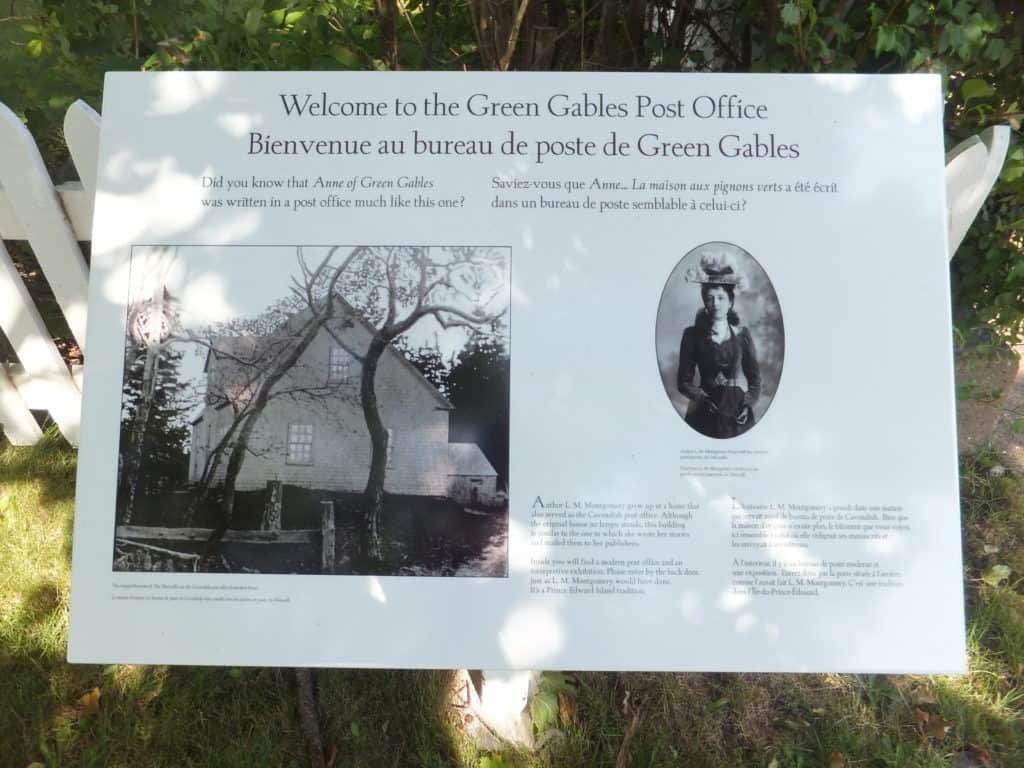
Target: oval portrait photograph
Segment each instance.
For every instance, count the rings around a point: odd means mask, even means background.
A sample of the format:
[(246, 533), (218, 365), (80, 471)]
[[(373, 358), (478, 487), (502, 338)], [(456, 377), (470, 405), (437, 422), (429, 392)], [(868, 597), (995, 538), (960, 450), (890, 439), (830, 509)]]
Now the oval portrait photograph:
[(658, 308), (656, 324), (656, 353), (661, 378), (670, 402), (686, 424), (703, 435), (721, 440), (740, 436), (756, 426), (765, 415), (778, 388), (784, 359), (784, 329), (781, 309), (772, 283), (757, 259), (737, 245), (717, 241), (702, 244), (684, 255), (667, 279)]

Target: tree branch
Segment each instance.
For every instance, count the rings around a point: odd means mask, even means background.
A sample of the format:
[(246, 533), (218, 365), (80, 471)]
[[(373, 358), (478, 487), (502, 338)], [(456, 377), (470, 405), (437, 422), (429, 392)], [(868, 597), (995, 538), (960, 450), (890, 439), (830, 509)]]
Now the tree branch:
[(740, 64), (741, 60), (739, 56), (721, 36), (711, 23), (705, 11), (698, 14), (693, 15), (698, 24), (708, 32), (718, 47), (732, 59), (735, 64)]
[(505, 50), (499, 62), (499, 69), (506, 72), (508, 68), (517, 46), (520, 29), (529, 4), (529, 0), (521, 0), (509, 37), (506, 43)]

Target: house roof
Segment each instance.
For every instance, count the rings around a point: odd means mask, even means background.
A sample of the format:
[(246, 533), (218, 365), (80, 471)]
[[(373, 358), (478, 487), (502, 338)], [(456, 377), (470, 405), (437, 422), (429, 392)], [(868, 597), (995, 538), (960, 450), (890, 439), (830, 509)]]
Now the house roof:
[(211, 346), (207, 349), (203, 369), (204, 373), (208, 373), (211, 357), (236, 357), (243, 358), (254, 355), (259, 337), (249, 335), (245, 336), (219, 336), (213, 337)]
[(459, 475), (490, 476), (497, 476), (497, 473), (482, 451), (476, 443), (449, 443), (449, 456), (452, 466), (452, 474)]
[[(222, 356), (233, 356), (242, 357), (253, 354), (261, 337), (251, 335), (234, 337), (224, 336), (215, 339), (216, 352), (213, 348), (208, 350), (204, 363), (204, 372), (208, 373), (211, 360), (221, 356), (217, 352), (226, 353)], [(393, 344), (388, 344), (384, 354), (394, 359), (412, 375), (422, 386), (426, 387), (437, 403), (439, 409), (453, 410), (454, 406)], [(351, 304), (339, 297), (334, 298), (344, 309), (350, 318), (361, 325), (366, 332), (371, 335), (375, 332), (373, 328)], [(290, 323), (308, 314), (312, 310), (306, 309), (292, 315), (287, 321)], [(359, 358), (359, 353), (343, 340), (335, 336), (354, 357)], [(328, 333), (327, 329), (322, 328), (320, 333)]]

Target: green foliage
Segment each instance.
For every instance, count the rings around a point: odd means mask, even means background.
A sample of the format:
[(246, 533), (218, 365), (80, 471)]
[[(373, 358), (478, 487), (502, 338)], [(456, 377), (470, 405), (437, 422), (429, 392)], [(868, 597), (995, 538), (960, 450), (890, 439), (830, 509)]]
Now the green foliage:
[(990, 403), (999, 401), (1002, 397), (1002, 389), (998, 388), (986, 389), (980, 385), (973, 378), (961, 384), (957, 385), (956, 390), (957, 399), (962, 401), (967, 400), (971, 400)]
[[(811, 0), (784, 3), (780, 11), (782, 27), (773, 39), (765, 39), (763, 61), (753, 63), (755, 69), (783, 71), (932, 72), (943, 74), (946, 99), (946, 135), (948, 148), (991, 125), (1009, 124), (1015, 135), (1001, 178), (953, 263), (954, 305), (957, 323), (968, 332), (984, 329), (999, 343), (1021, 341), (1024, 328), (1024, 148), (1020, 143), (1024, 80), (1019, 76), (1024, 62), (1024, 16), (1010, 4), (981, 1), (953, 0), (840, 4), (819, 17)], [(747, 20), (756, 20), (760, 9), (750, 11)]]
[(76, 455), (54, 430), (33, 448), (0, 447), (0, 681), (0, 766), (91, 766), (307, 766), (289, 687), (278, 671), (249, 670), (230, 676), (215, 668), (69, 665), (66, 661), (72, 521)]
[(509, 403), (510, 383), (510, 355), (503, 341), (486, 336), (474, 336), (452, 361), (447, 382), (448, 397), (455, 408), (451, 425), (451, 440), (476, 442), (494, 467), (504, 484), (508, 480), (510, 417)]
[(438, 391), (444, 398), (449, 396), (449, 387), (450, 365), (446, 362), (437, 345), (423, 345), (414, 349), (409, 346), (404, 337), (399, 337), (396, 344), (400, 352)]
[(439, 671), (345, 670), (323, 670), (317, 673), (319, 710), (324, 713), (323, 738), (328, 748), (336, 747), (338, 756), (336, 765), (357, 768), (416, 766), (431, 768), (463, 766), (477, 768), (476, 756), (463, 758), (459, 748), (459, 738), (447, 713), (447, 697), (451, 695), (452, 673)]
[[(1010, 124), (1015, 136), (1001, 178), (952, 265), (955, 321), (967, 334), (983, 328), (998, 343), (1020, 340), (1024, 331), (1024, 147), (1020, 143), (1024, 81), (1024, 16), (1014, 3), (992, 0), (878, 0), (874, 2), (821, 4), (808, 0), (768, 3), (710, 1), (697, 8), (667, 0), (617, 4), (618, 23), (603, 35), (601, 16), (582, 0), (554, 0), (527, 13), (510, 66), (528, 69), (586, 69), (594, 67), (645, 71), (936, 72), (943, 75), (948, 148), (990, 125)], [(508, 39), (511, 6), (472, 0), (463, 3), (411, 0), (225, 0), (15, 0), (12, 19), (0, 21), (0, 100), (17, 111), (35, 134), (58, 181), (73, 175), (60, 134), (64, 109), (78, 97), (99, 108), (104, 71), (188, 69), (373, 70), (388, 67), (391, 30), (380, 10), (393, 10), (395, 65), (405, 68), (486, 68), (496, 66), (505, 51), (490, 38)], [(552, 32), (549, 44), (531, 43)]]
[[(970, 764), (968, 757), (987, 754), (990, 765), (1024, 765), (1024, 600), (1018, 575), (1024, 573), (1024, 482), (1003, 467), (995, 454), (970, 457), (961, 468), (968, 603), (970, 672), (962, 677), (843, 675), (753, 675), (618, 673), (542, 674), (530, 707), (539, 731), (536, 751), (475, 750), (459, 731), (464, 712), (450, 707), (453, 683), (450, 672), (325, 670), (318, 672), (318, 703), (323, 716), (323, 739), (336, 764), (352, 767), (591, 768), (620, 765), (716, 767), (721, 766), (864, 766), (922, 768)], [(288, 670), (68, 665), (64, 660), (67, 626), (70, 532), (76, 455), (51, 432), (40, 445), (26, 449), (0, 448), (0, 730), (0, 765), (296, 766), (309, 764), (295, 714), (295, 692)]]
[[(169, 348), (162, 355), (157, 370), (143, 442), (142, 455), (146, 458), (138, 472), (138, 489), (141, 494), (151, 494), (169, 491), (183, 484), (188, 475), (186, 444), (189, 437), (189, 426), (184, 422), (187, 411), (186, 394), (178, 377), (183, 353)], [(129, 342), (126, 346), (126, 356), (123, 386), (120, 456), (123, 465), (130, 460), (128, 455), (132, 448), (132, 437), (136, 429), (143, 398), (143, 375), (146, 359), (145, 347)]]
[(528, 707), (532, 723), (536, 733), (541, 734), (559, 725), (560, 719), (560, 695), (576, 696), (576, 688), (572, 681), (566, 675), (556, 672), (545, 672), (540, 675), (537, 684), (536, 689), (529, 701)]
[(479, 762), (479, 768), (509, 768), (510, 763), (506, 762), (500, 752), (480, 757)]
[[(845, 765), (940, 766), (974, 746), (989, 750), (1000, 765), (1023, 764), (1024, 614), (1020, 576), (1024, 571), (1024, 486), (984, 455), (965, 462), (962, 473), (970, 622), (971, 673), (962, 678), (586, 674), (570, 692), (565, 676), (545, 675), (530, 705), (540, 731), (565, 733), (529, 763), (564, 767), (614, 765), (633, 717), (622, 710), (625, 692), (640, 706), (640, 725), (628, 750), (633, 765), (830, 765), (837, 754)], [(877, 0), (873, 2), (678, 3), (673, 0), (619, 3), (610, 36), (599, 35), (602, 14), (583, 0), (551, 0), (528, 13), (511, 67), (538, 69), (630, 69), (639, 71), (934, 72), (943, 75), (947, 148), (991, 125), (1010, 124), (1014, 137), (1001, 178), (952, 264), (955, 318), (960, 338), (1002, 344), (1024, 334), (1024, 150), (1021, 127), (1024, 92), (1024, 16), (1014, 3), (985, 0)], [(276, 671), (69, 667), (63, 660), (66, 627), (73, 454), (52, 443), (0, 456), (0, 764), (288, 765), (305, 762), (288, 688)], [(381, 69), (387, 66), (386, 33), (373, 0), (15, 0), (0, 29), (0, 98), (26, 121), (58, 182), (72, 176), (61, 134), (64, 110), (77, 97), (99, 108), (105, 70), (233, 69)], [(333, 672), (320, 677), (320, 706), (327, 714), (326, 737), (350, 765), (501, 766), (512, 760), (497, 753), (465, 756), (443, 712), (448, 680), (443, 673)], [(403, 68), (476, 69), (495, 66), (473, 29), (493, 27), (506, 3), (411, 1), (395, 8), (398, 62)], [(579, 711), (579, 724), (563, 724), (558, 692), (570, 694)], [(85, 713), (77, 702), (93, 686), (103, 690), (98, 713)], [(523, 44), (547, 29), (555, 31), (550, 46)], [(984, 397), (993, 394), (969, 382), (963, 396)], [(926, 733), (918, 709), (942, 727)], [(639, 36), (631, 14), (641, 9)], [(427, 361), (442, 376), (443, 361)], [(458, 361), (468, 371), (475, 360)]]

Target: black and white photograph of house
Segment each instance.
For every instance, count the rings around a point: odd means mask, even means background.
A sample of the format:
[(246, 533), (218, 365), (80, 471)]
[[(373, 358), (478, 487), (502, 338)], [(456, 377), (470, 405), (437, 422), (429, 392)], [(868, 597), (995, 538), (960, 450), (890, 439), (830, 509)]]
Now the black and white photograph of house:
[(130, 267), (113, 569), (137, 571), (404, 575), (411, 576), (507, 576), (508, 524), (509, 348), (510, 253), (506, 247), (349, 245), (343, 246), (135, 246)]

